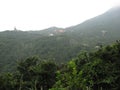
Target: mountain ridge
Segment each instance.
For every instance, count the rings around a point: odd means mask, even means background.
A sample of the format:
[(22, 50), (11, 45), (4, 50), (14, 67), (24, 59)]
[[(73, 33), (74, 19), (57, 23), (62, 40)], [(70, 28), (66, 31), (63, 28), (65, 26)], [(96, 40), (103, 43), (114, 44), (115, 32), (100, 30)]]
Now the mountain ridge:
[(92, 51), (96, 50), (96, 46), (98, 47), (102, 45), (106, 45), (110, 44), (115, 41), (120, 39), (120, 19), (119, 21), (120, 16), (120, 12), (118, 12), (120, 9), (120, 8), (116, 9), (112, 9), (101, 15), (94, 18), (88, 20), (82, 23), (72, 27), (66, 28), (60, 28), (54, 27), (50, 28), (40, 31), (8, 31), (0, 32), (0, 72), (8, 71), (12, 71), (15, 70), (15, 67), (17, 60), (22, 60), (25, 58), (32, 56), (37, 55), (43, 60), (54, 60), (58, 63), (66, 62), (75, 57), (80, 51), (85, 50), (89, 51), (94, 50)]

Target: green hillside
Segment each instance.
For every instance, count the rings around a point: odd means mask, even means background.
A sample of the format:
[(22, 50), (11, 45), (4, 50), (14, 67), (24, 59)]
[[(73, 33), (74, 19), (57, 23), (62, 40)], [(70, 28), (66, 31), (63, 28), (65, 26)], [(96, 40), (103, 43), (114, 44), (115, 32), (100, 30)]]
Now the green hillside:
[[(36, 55), (41, 57), (41, 59), (49, 60), (54, 60), (59, 63), (60, 62), (66, 62), (72, 58), (76, 56), (76, 55), (81, 49), (81, 45), (73, 38), (69, 36), (64, 35), (50, 36), (42, 36), (39, 34), (32, 34), (28, 32), (24, 32), (18, 31), (20, 32), (12, 31), (5, 31), (7, 32), (2, 32), (1, 31), (0, 36), (0, 68), (1, 66), (0, 71), (4, 71), (5, 70), (9, 71), (13, 70), (14, 67), (17, 61), (28, 57), (31, 56), (36, 56)], [(76, 52), (73, 52), (74, 51)]]
[(120, 15), (120, 8), (114, 8), (112, 9), (111, 9), (107, 12), (101, 15), (86, 21), (81, 24), (71, 27), (63, 29), (64, 28), (60, 28), (54, 27), (50, 28), (40, 31), (16, 31), (18, 30), (12, 31), (8, 31), (0, 32), (0, 72), (9, 71), (14, 71), (16, 66), (16, 62), (18, 62), (18, 61), (31, 56), (38, 56), (42, 59), (40, 60), (53, 60), (57, 62), (57, 63), (61, 63), (66, 62), (73, 58), (82, 50), (86, 50), (88, 51), (97, 49), (103, 45), (107, 45), (115, 41), (120, 39), (120, 19), (119, 21)]
[(76, 57), (65, 64), (57, 64), (53, 61), (44, 61), (46, 60), (41, 61), (40, 58), (36, 57), (31, 57), (24, 59), (18, 63), (17, 64), (17, 68), (15, 72), (8, 72), (1, 74), (0, 75), (0, 90), (120, 90), (120, 41), (117, 41), (117, 42), (111, 45), (107, 45), (106, 47), (102, 47), (97, 50), (98, 51), (92, 52), (88, 52), (86, 51), (82, 52)]

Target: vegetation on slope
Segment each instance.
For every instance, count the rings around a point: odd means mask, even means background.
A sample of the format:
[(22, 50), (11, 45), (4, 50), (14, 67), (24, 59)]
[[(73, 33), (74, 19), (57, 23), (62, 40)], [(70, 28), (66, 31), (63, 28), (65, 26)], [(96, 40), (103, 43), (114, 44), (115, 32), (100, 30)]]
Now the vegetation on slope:
[(54, 61), (42, 61), (38, 59), (40, 58), (35, 57), (31, 57), (26, 59), (19, 62), (17, 66), (17, 71), (14, 73), (9, 73), (1, 74), (0, 77), (0, 89), (3, 90), (49, 90), (119, 90), (120, 88), (120, 43), (118, 40), (115, 44), (104, 47), (99, 48), (97, 51), (88, 53), (89, 52), (81, 52), (78, 57), (75, 58), (71, 60), (66, 64), (58, 65), (53, 62)]
[(50, 28), (40, 31), (29, 31), (23, 32), (16, 29), (13, 31), (8, 31), (0, 32), (0, 72), (15, 71), (16, 64), (15, 63), (28, 57), (37, 55), (38, 56), (43, 60), (53, 60), (59, 63), (63, 63), (68, 61), (76, 56), (79, 52), (79, 51), (84, 50), (90, 51), (100, 47), (103, 45), (107, 45), (112, 43), (120, 38), (120, 19), (119, 21), (120, 15), (120, 8), (114, 8), (105, 13), (101, 15), (86, 21), (81, 24), (71, 27), (63, 29), (64, 28), (60, 28), (54, 27)]

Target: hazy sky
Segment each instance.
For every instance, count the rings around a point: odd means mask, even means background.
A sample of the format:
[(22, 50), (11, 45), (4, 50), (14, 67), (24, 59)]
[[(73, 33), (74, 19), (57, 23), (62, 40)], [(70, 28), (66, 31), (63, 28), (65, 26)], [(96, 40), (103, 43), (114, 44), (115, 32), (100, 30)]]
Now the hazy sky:
[(84, 21), (85, 20), (93, 17), (103, 13), (112, 7), (116, 5), (120, 5), (120, 0), (0, 0), (0, 31), (6, 30), (10, 30), (14, 28), (15, 26), (19, 29), (22, 30), (39, 30), (53, 26), (62, 27), (67, 27), (78, 24)]

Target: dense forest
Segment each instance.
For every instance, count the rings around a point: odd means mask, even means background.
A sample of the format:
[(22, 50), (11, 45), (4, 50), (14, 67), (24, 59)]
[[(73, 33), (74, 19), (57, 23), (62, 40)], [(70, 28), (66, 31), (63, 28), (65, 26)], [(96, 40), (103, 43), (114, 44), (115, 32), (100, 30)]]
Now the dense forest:
[(17, 71), (13, 73), (5, 73), (0, 75), (0, 90), (120, 90), (120, 47), (120, 43), (118, 40), (115, 44), (106, 46), (107, 47), (100, 47), (97, 51), (93, 52), (89, 52), (85, 51), (80, 52), (78, 56), (75, 58), (71, 60), (66, 64), (57, 64), (53, 61), (48, 61), (42, 60), (41, 61), (39, 57), (30, 57), (21, 61), (17, 64)]
[(88, 20), (80, 24), (66, 28), (61, 28), (53, 27), (42, 30), (37, 31), (33, 30), (34, 31), (22, 31), (15, 27), (14, 30), (7, 30), (0, 33), (0, 90), (120, 90), (120, 33), (120, 7), (116, 7), (118, 8), (113, 8), (103, 14)]
[(69, 61), (71, 59), (77, 56), (80, 51), (85, 50), (90, 51), (94, 51), (99, 47), (102, 45), (108, 45), (112, 43), (116, 40), (119, 40), (120, 36), (120, 19), (119, 21), (120, 15), (120, 8), (113, 8), (103, 14), (88, 20), (80, 24), (71, 27), (65, 28), (61, 28), (53, 27), (43, 30), (35, 31), (22, 31), (17, 28), (15, 28), (12, 32), (11, 30), (7, 30), (3, 32), (0, 32), (0, 72), (12, 72), (16, 70), (16, 64), (19, 60), (23, 60), (25, 58), (32, 56), (38, 56), (43, 60), (52, 60), (58, 63), (65, 63)]

